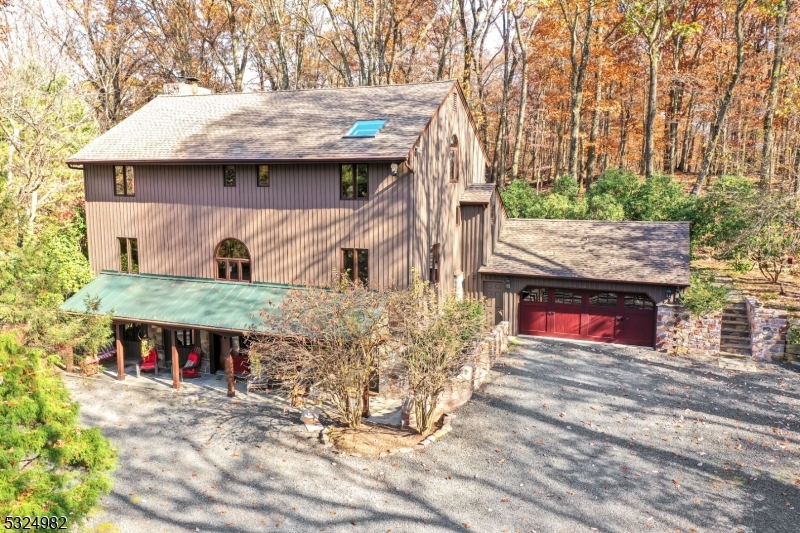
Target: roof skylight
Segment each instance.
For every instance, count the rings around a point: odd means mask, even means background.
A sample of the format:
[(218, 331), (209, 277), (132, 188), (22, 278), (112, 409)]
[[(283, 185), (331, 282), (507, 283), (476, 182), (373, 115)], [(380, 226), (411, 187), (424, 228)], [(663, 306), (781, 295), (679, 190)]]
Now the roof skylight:
[(356, 121), (354, 125), (350, 129), (345, 136), (346, 137), (356, 138), (369, 137), (375, 137), (376, 135), (381, 129), (386, 122), (386, 120), (363, 120), (361, 121)]

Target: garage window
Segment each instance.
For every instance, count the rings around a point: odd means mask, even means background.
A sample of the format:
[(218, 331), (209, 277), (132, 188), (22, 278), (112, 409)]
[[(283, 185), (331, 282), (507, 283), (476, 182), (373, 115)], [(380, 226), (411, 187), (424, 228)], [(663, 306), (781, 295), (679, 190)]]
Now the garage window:
[(599, 307), (616, 307), (617, 303), (617, 294), (612, 292), (605, 293), (601, 293), (593, 295), (589, 299), (589, 305)]
[(548, 288), (535, 288), (533, 289), (527, 289), (521, 292), (521, 300), (527, 302), (548, 302)]
[(582, 305), (582, 295), (574, 293), (571, 291), (560, 289), (555, 289), (555, 303), (557, 304), (578, 305)]
[(654, 303), (645, 296), (641, 295), (625, 294), (625, 308), (631, 309), (646, 310), (654, 310)]

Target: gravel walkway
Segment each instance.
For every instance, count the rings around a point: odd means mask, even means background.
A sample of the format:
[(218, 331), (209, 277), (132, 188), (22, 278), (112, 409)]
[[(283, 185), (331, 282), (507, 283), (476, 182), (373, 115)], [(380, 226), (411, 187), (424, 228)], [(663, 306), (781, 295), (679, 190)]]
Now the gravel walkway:
[(437, 532), (470, 530), (482, 532), (701, 532), (794, 533), (800, 530), (800, 380), (794, 370), (765, 364), (757, 374), (731, 373), (711, 364), (670, 357), (637, 348), (520, 338), (485, 389), (457, 413), (450, 435), (423, 451), (377, 459), (340, 456), (322, 447), (279, 403), (249, 402), (127, 387), (120, 384), (68, 379), (68, 384), (82, 406), (82, 422), (99, 426), (119, 446), (121, 458), (114, 491), (101, 502), (105, 510), (91, 518), (89, 528), (111, 523), (124, 532), (204, 532), (299, 531)]

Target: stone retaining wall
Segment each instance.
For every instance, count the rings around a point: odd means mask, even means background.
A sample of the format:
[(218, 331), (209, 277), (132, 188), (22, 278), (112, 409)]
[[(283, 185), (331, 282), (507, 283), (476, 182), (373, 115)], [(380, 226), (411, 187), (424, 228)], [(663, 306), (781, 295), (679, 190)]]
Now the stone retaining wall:
[(746, 304), (750, 329), (751, 349), (752, 358), (757, 361), (777, 362), (782, 360), (784, 355), (786, 342), (786, 334), (788, 330), (788, 314), (787, 310), (781, 310), (764, 308), (762, 303), (752, 296), (745, 296), (744, 299)]
[(686, 307), (676, 304), (662, 304), (657, 307), (657, 321), (655, 350), (676, 355), (702, 355), (711, 356), (718, 355), (720, 349), (722, 312), (718, 311), (701, 317), (693, 317)]
[[(437, 408), (437, 414), (451, 413), (470, 399), (473, 391), (478, 389), (488, 378), (490, 369), (499, 358), (508, 345), (509, 323), (505, 321), (499, 324), (471, 348), (470, 358), (471, 362), (463, 366), (461, 374), (452, 381), (441, 396)], [(379, 394), (389, 398), (398, 398), (403, 400), (402, 419), (404, 425), (414, 426), (413, 400), (409, 397), (408, 386), (400, 366), (391, 364), (387, 364), (385, 368), (381, 369), (379, 380)]]

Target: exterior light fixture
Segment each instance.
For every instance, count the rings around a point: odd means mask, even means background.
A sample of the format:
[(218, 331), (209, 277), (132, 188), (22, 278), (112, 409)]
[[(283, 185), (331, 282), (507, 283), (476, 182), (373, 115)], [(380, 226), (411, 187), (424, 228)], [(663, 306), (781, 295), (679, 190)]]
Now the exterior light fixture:
[(392, 176), (397, 176), (398, 170), (398, 164), (396, 163), (392, 163), (390, 167)]
[(505, 280), (505, 289), (511, 289), (511, 280), (508, 276)]

